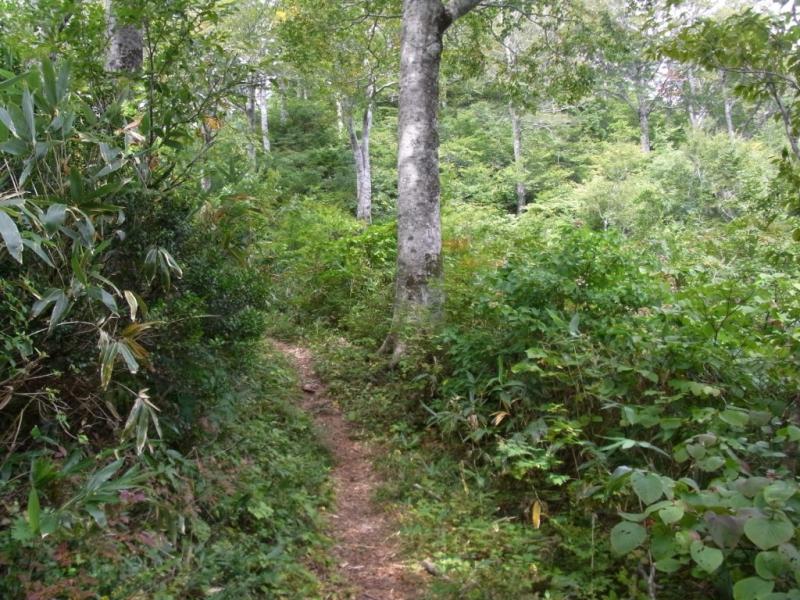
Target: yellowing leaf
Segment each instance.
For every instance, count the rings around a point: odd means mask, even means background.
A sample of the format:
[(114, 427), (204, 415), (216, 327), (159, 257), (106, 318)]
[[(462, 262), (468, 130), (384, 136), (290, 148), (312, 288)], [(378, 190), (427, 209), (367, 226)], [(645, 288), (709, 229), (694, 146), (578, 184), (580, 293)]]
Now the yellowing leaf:
[(531, 521), (535, 529), (540, 528), (541, 524), (541, 503), (537, 500), (532, 503), (531, 509)]
[(495, 412), (492, 422), (495, 426), (498, 426), (505, 418), (509, 416), (509, 412), (500, 411), (496, 413)]

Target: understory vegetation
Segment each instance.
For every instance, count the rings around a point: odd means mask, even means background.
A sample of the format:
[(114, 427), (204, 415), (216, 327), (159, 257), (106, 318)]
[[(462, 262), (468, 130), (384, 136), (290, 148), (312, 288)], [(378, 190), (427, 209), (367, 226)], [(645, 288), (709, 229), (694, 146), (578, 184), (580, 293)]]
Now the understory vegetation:
[[(659, 8), (615, 2), (542, 3), (542, 16), (523, 2), (481, 7), (446, 37), (439, 109), (442, 245), (441, 316), (397, 329), (396, 304), (398, 233), (398, 2), (382, 0), (353, 7), (312, 0), (260, 1), (80, 2), (0, 0), (0, 584), (3, 598), (337, 598), (324, 514), (331, 503), (330, 458), (298, 402), (297, 375), (269, 338), (301, 340), (314, 350), (319, 375), (355, 427), (381, 448), (382, 502), (396, 514), (407, 565), (435, 565), (421, 596), (436, 598), (797, 600), (800, 596), (798, 460), (800, 452), (800, 263), (798, 204), (797, 16), (787, 8), (764, 12), (685, 1)], [(107, 50), (121, 23), (136, 30), (144, 44), (134, 69), (110, 67)], [(355, 218), (364, 205), (364, 152), (369, 156), (370, 213)], [(380, 348), (400, 334), (406, 351), (389, 356)]]

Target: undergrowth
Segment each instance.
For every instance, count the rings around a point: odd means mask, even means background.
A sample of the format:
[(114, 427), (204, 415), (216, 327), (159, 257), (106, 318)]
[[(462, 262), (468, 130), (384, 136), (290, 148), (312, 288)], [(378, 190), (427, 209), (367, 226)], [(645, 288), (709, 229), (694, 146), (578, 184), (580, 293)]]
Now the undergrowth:
[[(102, 480), (92, 493), (104, 493), (105, 516), (99, 524), (78, 517), (71, 529), (61, 527), (48, 536), (20, 539), (20, 529), (6, 529), (0, 538), (0, 554), (5, 571), (0, 587), (3, 597), (38, 599), (58, 597), (85, 598), (139, 598), (168, 599), (210, 597), (221, 599), (322, 597), (323, 593), (318, 575), (326, 570), (325, 539), (320, 532), (320, 513), (331, 498), (326, 481), (329, 465), (327, 455), (315, 439), (309, 418), (293, 405), (297, 388), (293, 371), (278, 352), (266, 347), (257, 353), (237, 352), (217, 354), (227, 389), (199, 422), (202, 431), (182, 453), (158, 443), (131, 468), (135, 476)], [(98, 469), (86, 483), (61, 476), (38, 482), (45, 498), (81, 494), (104, 469)], [(79, 449), (65, 455), (56, 447), (37, 456), (37, 472), (63, 473)], [(92, 457), (98, 464), (113, 463), (114, 455)], [(13, 496), (9, 487), (20, 482), (3, 481), (3, 495)], [(11, 518), (21, 510), (18, 506), (9, 508)]]

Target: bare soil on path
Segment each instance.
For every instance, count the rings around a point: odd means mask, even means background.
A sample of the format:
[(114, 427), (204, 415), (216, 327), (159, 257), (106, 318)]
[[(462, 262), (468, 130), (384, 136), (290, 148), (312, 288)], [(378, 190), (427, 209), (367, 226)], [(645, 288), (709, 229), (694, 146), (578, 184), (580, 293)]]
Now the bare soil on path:
[(353, 439), (354, 430), (344, 418), (339, 407), (326, 393), (326, 388), (314, 371), (312, 354), (308, 349), (273, 340), (274, 345), (294, 362), (299, 373), (303, 392), (302, 408), (312, 416), (324, 443), (334, 457), (334, 467), (331, 475), (335, 494), (335, 504), (329, 516), (329, 534), (334, 540), (333, 554), (341, 576), (347, 583), (348, 589), (337, 592), (335, 597), (359, 600), (413, 600), (421, 597), (424, 585), (419, 574), (414, 573), (401, 561), (397, 530), (390, 516), (373, 501), (374, 493), (383, 482), (372, 466), (374, 451), (367, 444)]

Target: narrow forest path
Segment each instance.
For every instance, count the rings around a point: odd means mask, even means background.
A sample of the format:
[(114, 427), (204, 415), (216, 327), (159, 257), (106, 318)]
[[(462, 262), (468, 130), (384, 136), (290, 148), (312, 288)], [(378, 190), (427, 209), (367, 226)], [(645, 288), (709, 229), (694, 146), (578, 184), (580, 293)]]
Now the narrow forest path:
[(314, 371), (312, 354), (308, 349), (273, 340), (274, 345), (291, 359), (297, 367), (304, 396), (301, 406), (311, 416), (334, 460), (334, 467), (331, 474), (335, 495), (335, 504), (329, 518), (329, 533), (334, 541), (333, 553), (339, 572), (349, 586), (344, 597), (359, 600), (407, 600), (421, 597), (422, 583), (418, 575), (413, 574), (401, 561), (397, 532), (390, 517), (372, 499), (382, 480), (372, 466), (373, 450), (366, 444), (353, 439), (353, 428), (344, 418), (338, 405), (327, 395), (325, 386)]

